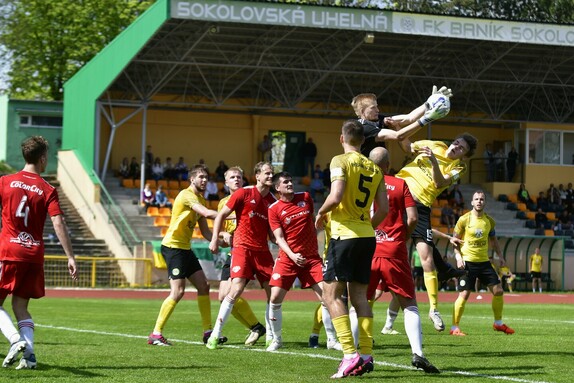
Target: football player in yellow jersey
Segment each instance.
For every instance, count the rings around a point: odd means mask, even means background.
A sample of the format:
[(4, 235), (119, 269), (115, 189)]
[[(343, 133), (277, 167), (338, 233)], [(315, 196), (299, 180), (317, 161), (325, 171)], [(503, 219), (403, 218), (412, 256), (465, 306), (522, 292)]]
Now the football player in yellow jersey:
[(485, 202), (485, 192), (476, 190), (472, 198), (472, 210), (459, 218), (454, 229), (454, 237), (463, 239), (464, 244), (455, 246), (455, 256), (457, 260), (457, 267), (466, 270), (468, 274), (460, 278), (459, 283), (460, 293), (454, 305), (452, 325), (450, 335), (461, 336), (467, 335), (460, 330), (459, 325), (466, 303), (475, 284), (476, 278), (485, 284), (493, 295), (492, 306), (494, 317), (493, 329), (511, 335), (515, 331), (502, 322), (503, 298), (503, 288), (497, 272), (491, 262), (494, 256), (488, 252), (491, 247), (496, 252), (499, 258), (501, 267), (506, 265), (495, 232), (495, 222), (489, 215), (484, 212)]
[[(324, 299), (332, 318), (344, 355), (337, 372), (331, 378), (341, 378), (351, 375), (361, 375), (374, 369), (372, 355), (372, 311), (366, 296), (370, 275), (370, 267), (376, 244), (374, 228), (380, 224), (388, 212), (388, 203), (383, 175), (379, 167), (359, 152), (364, 139), (362, 124), (356, 120), (348, 120), (343, 125), (340, 140), (345, 153), (332, 158), (330, 166), (332, 184), (330, 192), (323, 205), (319, 208), (315, 222), (317, 229), (322, 229), (325, 215), (331, 211), (331, 233), (324, 273)], [(347, 306), (341, 297), (348, 285), (350, 299), (357, 312), (359, 324), (359, 344), (362, 355), (358, 354), (353, 339)], [(379, 209), (370, 218), (370, 209), (375, 200)]]
[[(204, 343), (211, 333), (211, 311), (209, 293), (209, 284), (198, 260), (191, 248), (191, 240), (196, 223), (198, 223), (202, 234), (206, 239), (211, 240), (212, 233), (209, 229), (206, 218), (213, 219), (217, 216), (217, 212), (207, 208), (203, 194), (205, 190), (208, 178), (207, 168), (202, 165), (196, 165), (190, 172), (190, 186), (179, 193), (175, 199), (169, 228), (162, 241), (161, 252), (167, 264), (170, 284), (170, 294), (163, 302), (153, 331), (148, 338), (148, 344), (162, 346), (172, 346), (162, 334), (162, 330), (177, 304), (182, 298), (185, 292), (186, 278), (197, 288), (197, 299), (204, 332)], [(219, 341), (227, 340), (223, 337)]]
[(539, 292), (542, 293), (541, 277), (543, 258), (540, 253), (540, 249), (536, 248), (534, 253), (530, 257), (530, 261), (529, 270), (531, 275), (532, 283), (532, 291), (536, 293), (536, 285), (538, 285)]
[[(247, 301), (241, 297), (236, 299), (231, 313), (237, 320), (250, 330), (250, 332), (246, 340), (245, 345), (254, 345), (254, 338), (258, 338), (257, 334), (252, 331), (257, 325), (262, 326), (256, 317)], [(230, 195), (220, 200), (218, 204), (218, 211), (220, 211), (227, 202), (232, 194), (237, 190), (243, 186), (243, 170), (238, 166), (232, 166), (224, 174), (226, 186), (230, 189)], [(222, 269), (219, 288), (219, 301), (221, 302), (229, 292), (231, 287), (230, 269), (231, 261), (231, 252), (229, 252), (225, 263)], [(236, 219), (229, 219), (224, 222), (224, 229), (219, 235), (225, 245), (231, 247), (232, 245), (233, 234), (236, 228)]]
[(415, 200), (418, 214), (418, 222), (411, 236), (421, 259), (424, 273), (424, 279), (430, 306), (429, 317), (437, 331), (443, 331), (445, 326), (438, 310), (438, 283), (437, 270), (441, 273), (446, 274), (446, 278), (455, 277), (465, 274), (454, 269), (449, 270), (439, 253), (433, 250), (434, 246), (431, 225), (431, 208), (434, 201), (443, 190), (459, 180), (461, 175), (466, 171), (466, 165), (462, 160), (473, 155), (477, 145), (477, 138), (467, 133), (457, 136), (449, 146), (440, 141), (423, 140), (412, 143), (407, 139), (400, 142), (403, 150), (416, 156), (413, 161), (404, 166), (396, 176), (405, 180)]

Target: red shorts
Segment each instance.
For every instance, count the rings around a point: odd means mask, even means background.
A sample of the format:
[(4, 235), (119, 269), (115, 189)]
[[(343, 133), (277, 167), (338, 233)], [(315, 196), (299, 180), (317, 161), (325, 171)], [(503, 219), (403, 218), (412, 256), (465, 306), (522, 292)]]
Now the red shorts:
[(391, 291), (403, 297), (415, 299), (415, 287), (411, 273), (411, 268), (407, 259), (399, 258), (391, 258), (375, 257), (372, 261), (370, 282), (367, 293), (367, 297), (371, 300), (378, 286), (384, 291)]
[(255, 251), (236, 247), (232, 249), (232, 256), (230, 270), (230, 278), (235, 278), (256, 279), (253, 277), (257, 276), (257, 280), (262, 284), (264, 282), (269, 282), (273, 268), (274, 260), (269, 250), (261, 251)]
[(270, 286), (276, 286), (288, 291), (293, 285), (296, 278), (299, 278), (302, 288), (308, 288), (318, 283), (323, 281), (323, 261), (319, 258), (314, 258), (308, 259), (304, 267), (298, 267), (288, 256), (284, 255), (278, 258), (273, 269), (273, 273), (271, 277)]
[(36, 299), (45, 296), (44, 279), (44, 271), (43, 264), (12, 261), (0, 261), (0, 299), (4, 299), (11, 294), (18, 297), (28, 299), (32, 298)]

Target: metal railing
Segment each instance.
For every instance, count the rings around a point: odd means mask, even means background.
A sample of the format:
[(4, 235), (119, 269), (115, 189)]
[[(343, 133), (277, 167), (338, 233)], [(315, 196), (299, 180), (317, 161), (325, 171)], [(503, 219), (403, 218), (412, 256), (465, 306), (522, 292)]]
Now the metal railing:
[(126, 220), (123, 212), (119, 206), (115, 202), (94, 170), (93, 175), (98, 181), (100, 185), (100, 201), (109, 217), (109, 222), (115, 226), (122, 239), (122, 242), (133, 252), (134, 248), (142, 242)]
[(79, 256), (75, 257), (78, 273), (78, 281), (73, 281), (67, 271), (67, 256), (46, 255), (44, 265), (45, 285), (51, 287), (80, 287), (93, 288), (97, 287), (114, 288), (120, 288), (133, 287), (133, 284), (128, 283), (122, 270), (121, 265), (129, 267), (138, 270), (138, 276), (136, 285), (146, 287), (152, 287), (152, 274), (153, 260), (148, 258), (126, 258), (104, 257), (95, 257)]

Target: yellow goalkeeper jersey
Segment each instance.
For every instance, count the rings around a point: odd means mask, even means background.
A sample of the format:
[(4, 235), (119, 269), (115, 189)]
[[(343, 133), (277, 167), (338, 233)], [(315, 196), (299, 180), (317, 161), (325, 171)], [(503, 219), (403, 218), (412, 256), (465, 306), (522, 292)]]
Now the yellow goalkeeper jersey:
[(342, 200), (331, 212), (331, 238), (349, 239), (351, 238), (374, 237), (375, 233), (370, 220), (370, 209), (379, 184), (384, 182), (382, 172), (379, 167), (365, 156), (357, 152), (350, 152), (333, 157), (330, 168), (332, 182), (339, 180), (345, 181), (345, 188)]
[[(396, 176), (405, 180), (411, 192), (419, 202), (426, 206), (431, 207), (434, 201), (442, 191), (448, 187), (436, 188), (432, 176), (432, 165), (429, 159), (419, 154), (414, 160), (403, 167)], [(440, 141), (422, 140), (413, 143), (415, 152), (426, 146), (430, 148), (435, 156), (438, 162), (440, 170), (443, 175), (450, 175), (452, 184), (461, 178), (459, 177), (466, 172), (466, 164), (457, 159), (455, 160), (450, 159), (445, 155), (448, 148), (446, 144)]]

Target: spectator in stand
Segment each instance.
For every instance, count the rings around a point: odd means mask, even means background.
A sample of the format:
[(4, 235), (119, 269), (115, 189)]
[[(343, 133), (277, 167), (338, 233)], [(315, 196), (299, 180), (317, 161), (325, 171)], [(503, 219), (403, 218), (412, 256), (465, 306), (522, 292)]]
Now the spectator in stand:
[(177, 179), (177, 175), (175, 169), (175, 167), (172, 161), (171, 157), (167, 157), (166, 160), (164, 167), (164, 178), (168, 180), (172, 180)]
[(567, 197), (567, 193), (565, 189), (563, 184), (559, 184), (558, 191), (558, 192), (560, 196), (560, 205), (565, 205)]
[(549, 208), (549, 210), (554, 211), (556, 211), (556, 209), (560, 204), (560, 194), (558, 190), (554, 185), (555, 184), (551, 183), (549, 188), (547, 191), (547, 197)]
[(222, 159), (221, 161), (220, 159), (218, 167), (215, 170), (216, 181), (219, 182), (224, 182), (225, 180), (225, 173), (229, 168)]
[(331, 184), (330, 173), (330, 163), (327, 163), (325, 169), (323, 169), (323, 182), (326, 188), (326, 189), (330, 189)]
[(153, 179), (157, 181), (163, 178), (164, 176), (164, 167), (161, 161), (160, 157), (156, 157), (153, 164), (151, 169), (152, 177)]
[(310, 195), (314, 202), (317, 202), (317, 199), (315, 198), (317, 193), (320, 193), (322, 197), (326, 191), (325, 186), (321, 177), (322, 173), (314, 172), (314, 177), (311, 181), (310, 186)]
[(257, 149), (259, 153), (259, 159), (260, 161), (269, 162), (271, 161), (271, 155), (272, 143), (268, 135), (264, 135), (262, 141), (258, 144)]
[(506, 179), (505, 174), (505, 160), (506, 156), (505, 156), (503, 148), (499, 148), (494, 157), (495, 157), (496, 175), (495, 180), (501, 182), (502, 182)]
[(525, 187), (525, 183), (521, 183), (517, 194), (517, 197), (520, 202), (528, 205), (533, 203), (528, 191)]
[(308, 141), (304, 144), (303, 148), (304, 166), (304, 175), (308, 175), (313, 178), (313, 174), (315, 166), (315, 159), (317, 155), (317, 148), (314, 143), (312, 138), (308, 138)]
[(163, 190), (162, 186), (160, 184), (155, 195), (155, 205), (160, 208), (165, 207), (171, 208), (172, 206), (171, 202), (169, 202), (169, 198)]
[[(319, 178), (323, 179), (324, 175), (323, 174), (323, 170), (322, 172), (321, 167), (318, 163), (315, 167), (313, 175), (313, 178), (316, 173), (320, 174), (319, 175)], [(323, 182), (324, 184), (324, 181)]]
[(449, 198), (449, 194), (448, 189), (445, 189), (438, 195), (437, 200), (448, 200)]
[(518, 161), (518, 153), (515, 148), (513, 146), (509, 152), (508, 151), (506, 163), (507, 171), (507, 179), (508, 183), (513, 181), (516, 170), (516, 166)]
[(217, 184), (215, 180), (215, 177), (211, 176), (210, 176), (208, 181), (206, 187), (204, 194), (205, 199), (209, 201), (218, 201), (219, 199)]
[(128, 177), (134, 179), (140, 178), (140, 167), (136, 159), (136, 157), (132, 157), (129, 166), (129, 172)]
[(537, 209), (540, 209), (544, 211), (547, 211), (549, 206), (548, 201), (543, 191), (542, 190), (539, 194), (539, 195), (536, 202), (537, 204)]
[(447, 204), (442, 208), (441, 213), (441, 223), (445, 225), (450, 229), (450, 228), (455, 227), (454, 226), (456, 222), (454, 214), (454, 212), (451, 206)]
[(119, 176), (123, 178), (128, 178), (129, 176), (129, 161), (127, 157), (124, 157), (121, 164), (120, 165), (118, 171)]
[(189, 167), (185, 164), (184, 159), (183, 157), (179, 157), (178, 163), (175, 166), (175, 170), (176, 178), (179, 180), (187, 180), (188, 178)]
[(152, 151), (152, 146), (148, 145), (146, 149), (145, 156), (145, 178), (147, 179), (151, 179), (152, 177), (152, 168), (154, 160), (154, 157)]
[(146, 183), (142, 192), (141, 199), (142, 203), (145, 205), (143, 211), (147, 213), (147, 209), (151, 206), (156, 206), (155, 201), (155, 197), (154, 193), (151, 189), (149, 183)]
[(544, 228), (544, 225), (548, 220), (546, 215), (540, 207), (535, 215), (536, 228)]
[(495, 167), (496, 166), (493, 152), (491, 150), (490, 144), (486, 144), (485, 146), (485, 150), (483, 153), (484, 164), (486, 171), (486, 181), (491, 183), (494, 179)]
[(556, 230), (571, 230), (573, 226), (572, 223), (572, 217), (569, 213), (567, 209), (563, 209), (558, 217), (559, 228)]
[(572, 184), (573, 183), (568, 183), (568, 187), (566, 190), (566, 205), (571, 204), (569, 203), (574, 202), (574, 190)]
[(452, 190), (449, 192), (448, 196), (449, 204), (454, 207), (457, 207), (464, 208), (464, 198), (461, 191), (459, 189), (459, 184), (456, 182), (453, 186)]

